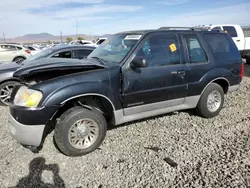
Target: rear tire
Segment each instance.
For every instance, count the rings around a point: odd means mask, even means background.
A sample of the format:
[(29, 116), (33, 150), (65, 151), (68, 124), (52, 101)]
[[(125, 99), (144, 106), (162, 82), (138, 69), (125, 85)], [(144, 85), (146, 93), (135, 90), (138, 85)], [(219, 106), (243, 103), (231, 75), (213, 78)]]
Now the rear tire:
[(25, 60), (25, 58), (23, 57), (15, 57), (17, 58), (13, 59), (13, 62), (17, 62), (18, 64)]
[(220, 112), (223, 106), (224, 102), (224, 92), (221, 86), (215, 83), (211, 83), (205, 90), (202, 95), (200, 99), (196, 108), (197, 113), (201, 116), (205, 118), (211, 118), (217, 116)]
[(60, 118), (55, 127), (54, 138), (55, 136), (55, 142), (61, 152), (68, 156), (80, 156), (85, 155), (92, 152), (100, 146), (104, 139), (106, 135), (107, 123), (104, 117), (100, 112), (93, 110), (86, 109), (78, 106), (79, 107), (74, 107), (65, 112)]

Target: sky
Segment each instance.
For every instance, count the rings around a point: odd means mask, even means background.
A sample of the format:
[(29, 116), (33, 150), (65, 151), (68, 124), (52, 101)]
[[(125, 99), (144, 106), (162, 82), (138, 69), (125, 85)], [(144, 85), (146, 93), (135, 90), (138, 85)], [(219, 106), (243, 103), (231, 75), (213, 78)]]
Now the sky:
[[(30, 34), (46, 32), (55, 35), (60, 35), (61, 30), (63, 35), (76, 34), (89, 34), (94, 35), (111, 34), (122, 31), (138, 29), (155, 29), (164, 26), (191, 26), (207, 24), (231, 24), (250, 25), (250, 1), (248, 0), (160, 0), (21, 0), (3, 0), (0, 4), (0, 39), (3, 32), (7, 38), (10, 38)], [(78, 30), (77, 27), (77, 19), (78, 21)]]

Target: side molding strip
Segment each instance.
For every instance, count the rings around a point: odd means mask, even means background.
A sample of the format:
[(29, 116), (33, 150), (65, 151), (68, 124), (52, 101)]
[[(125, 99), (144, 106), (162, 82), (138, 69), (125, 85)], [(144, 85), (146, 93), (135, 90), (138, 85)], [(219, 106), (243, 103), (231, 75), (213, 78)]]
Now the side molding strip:
[[(184, 102), (184, 103), (179, 105), (173, 106), (164, 107), (160, 108), (160, 107), (156, 109), (139, 113), (127, 115), (124, 115), (124, 109), (114, 111), (114, 118), (112, 123), (115, 125), (123, 124), (124, 123), (133, 121), (141, 119), (155, 116), (168, 113), (175, 111), (188, 109), (192, 109), (196, 107), (200, 98), (200, 95), (196, 95), (198, 96), (187, 97)], [(165, 101), (163, 102), (156, 103), (153, 105), (157, 105), (158, 104), (160, 106), (165, 103), (169, 103), (171, 101)], [(125, 109), (129, 111), (130, 108)]]

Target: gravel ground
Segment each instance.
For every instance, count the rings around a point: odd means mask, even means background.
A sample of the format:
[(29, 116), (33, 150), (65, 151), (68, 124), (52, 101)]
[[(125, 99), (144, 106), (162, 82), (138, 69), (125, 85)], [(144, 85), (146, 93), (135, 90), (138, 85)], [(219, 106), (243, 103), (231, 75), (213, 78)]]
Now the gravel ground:
[(174, 113), (168, 115), (128, 124), (109, 131), (104, 142), (98, 150), (86, 156), (74, 158), (67, 157), (57, 151), (54, 147), (51, 133), (47, 138), (44, 146), (41, 152), (37, 154), (32, 153), (15, 142), (8, 134), (6, 125), (8, 108), (0, 107), (0, 126), (0, 187), (72, 187), (76, 188), (93, 187), (194, 187), (250, 187), (250, 100), (249, 96), (250, 92), (250, 66), (245, 65), (245, 77), (241, 86), (240, 91), (230, 94), (226, 98), (224, 107), (219, 116), (210, 120), (201, 118), (189, 111)]

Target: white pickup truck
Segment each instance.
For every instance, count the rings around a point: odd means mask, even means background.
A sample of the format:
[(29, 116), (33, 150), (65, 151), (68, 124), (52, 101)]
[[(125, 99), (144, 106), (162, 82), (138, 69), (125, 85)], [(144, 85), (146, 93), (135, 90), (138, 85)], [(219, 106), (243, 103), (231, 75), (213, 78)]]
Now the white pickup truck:
[(248, 27), (241, 27), (240, 25), (228, 24), (219, 24), (215, 25), (209, 25), (210, 29), (216, 29), (223, 30), (229, 34), (230, 34), (232, 38), (237, 46), (241, 54), (242, 58), (246, 59), (246, 63), (249, 64), (250, 64), (250, 26)]

